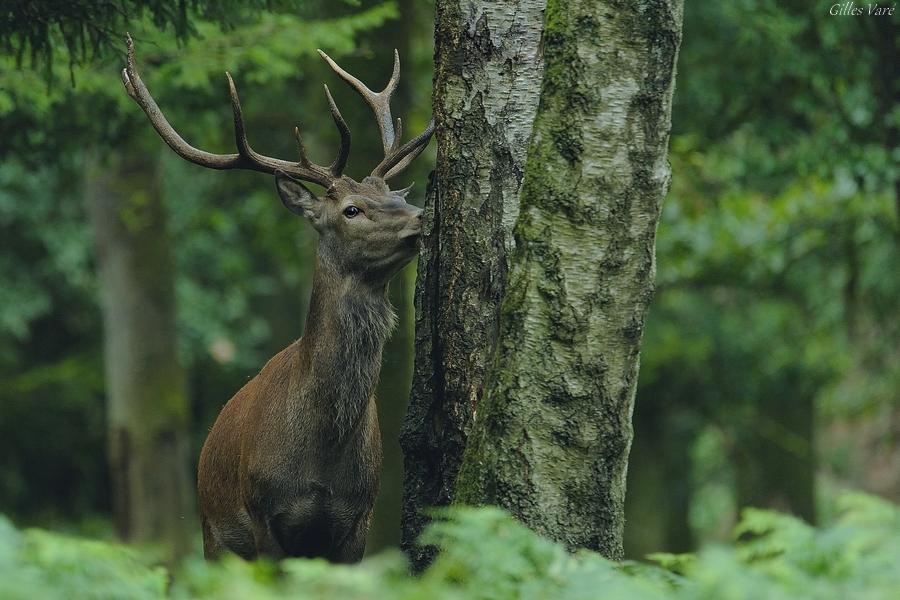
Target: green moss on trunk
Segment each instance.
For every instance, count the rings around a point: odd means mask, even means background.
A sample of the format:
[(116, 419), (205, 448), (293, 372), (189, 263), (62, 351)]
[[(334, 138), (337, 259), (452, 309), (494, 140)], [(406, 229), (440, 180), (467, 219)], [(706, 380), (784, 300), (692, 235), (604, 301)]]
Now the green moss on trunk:
[(622, 556), (625, 482), (641, 335), (653, 288), (656, 225), (670, 176), (666, 157), (675, 66), (680, 37), (682, 7), (679, 0), (636, 3), (550, 0), (547, 5), (544, 38), (545, 75), (527, 161), (497, 350), (486, 392), (479, 405), (455, 491), (458, 502), (500, 504), (539, 532), (571, 548), (593, 548), (614, 559)]
[(469, 424), (484, 388), (499, 329), (499, 309), (506, 283), (506, 252), (512, 245), (512, 229), (518, 214), (518, 200), (527, 148), (539, 96), (542, 67), (540, 56), (541, 21), (545, 0), (438, 0), (435, 39), (434, 115), (436, 120), (437, 165), (425, 204), (425, 229), (416, 290), (416, 353), (412, 391), (401, 440), (405, 461), (402, 545), (419, 568), (428, 562), (431, 552), (414, 545), (427, 520), (421, 509), (450, 503)]

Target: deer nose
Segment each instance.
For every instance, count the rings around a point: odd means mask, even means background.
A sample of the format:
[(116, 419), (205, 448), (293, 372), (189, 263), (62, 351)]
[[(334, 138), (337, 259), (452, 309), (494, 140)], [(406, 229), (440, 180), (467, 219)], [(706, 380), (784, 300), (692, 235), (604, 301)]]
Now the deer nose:
[(421, 231), (422, 221), (423, 209), (416, 207), (415, 208), (414, 212), (410, 220), (410, 225), (414, 227), (417, 231)]
[(417, 238), (421, 235), (422, 229), (422, 209), (417, 207), (411, 207), (411, 214), (409, 219), (399, 234), (400, 239)]

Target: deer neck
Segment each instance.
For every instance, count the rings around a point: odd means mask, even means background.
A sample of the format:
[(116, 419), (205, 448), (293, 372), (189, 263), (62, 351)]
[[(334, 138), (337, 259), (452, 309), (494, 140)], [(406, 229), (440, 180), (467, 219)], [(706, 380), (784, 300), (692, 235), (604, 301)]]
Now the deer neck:
[(378, 381), (383, 347), (396, 319), (387, 295), (387, 283), (374, 286), (360, 281), (355, 276), (342, 273), (320, 252), (317, 258), (305, 331), (300, 343), (302, 352), (308, 356), (306, 379), (312, 386), (310, 398), (323, 409), (323, 414), (331, 415), (339, 438), (352, 430), (363, 415)]

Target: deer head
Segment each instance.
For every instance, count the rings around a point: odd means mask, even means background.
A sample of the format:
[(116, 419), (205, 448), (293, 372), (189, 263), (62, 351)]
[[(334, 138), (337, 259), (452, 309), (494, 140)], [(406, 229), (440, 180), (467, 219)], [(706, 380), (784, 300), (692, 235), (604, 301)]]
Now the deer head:
[[(322, 51), (317, 51), (334, 71), (362, 96), (373, 111), (380, 129), (384, 156), (368, 177), (359, 182), (343, 174), (349, 155), (351, 143), (350, 131), (325, 84), (325, 92), (333, 119), (340, 136), (340, 146), (336, 157), (328, 168), (309, 161), (298, 127), (293, 130), (298, 144), (299, 160), (293, 162), (261, 155), (252, 149), (247, 139), (239, 97), (230, 74), (226, 75), (234, 117), (234, 128), (237, 154), (214, 154), (196, 148), (187, 143), (168, 122), (139, 75), (135, 65), (134, 43), (129, 34), (127, 41), (127, 65), (121, 74), (128, 95), (141, 107), (160, 136), (170, 148), (187, 161), (204, 167), (221, 170), (236, 169), (252, 170), (275, 175), (277, 189), (284, 205), (296, 214), (306, 217), (320, 234), (319, 256), (339, 272), (356, 275), (363, 281), (379, 284), (384, 283), (415, 254), (417, 240), (421, 231), (421, 209), (407, 203), (405, 199), (408, 189), (390, 191), (387, 181), (402, 172), (426, 147), (434, 131), (433, 119), (420, 135), (401, 145), (402, 121), (391, 116), (390, 99), (399, 82), (399, 55), (395, 49), (393, 75), (381, 92), (373, 92), (358, 79), (344, 70)], [(325, 187), (325, 196), (318, 197), (302, 184), (306, 181)]]

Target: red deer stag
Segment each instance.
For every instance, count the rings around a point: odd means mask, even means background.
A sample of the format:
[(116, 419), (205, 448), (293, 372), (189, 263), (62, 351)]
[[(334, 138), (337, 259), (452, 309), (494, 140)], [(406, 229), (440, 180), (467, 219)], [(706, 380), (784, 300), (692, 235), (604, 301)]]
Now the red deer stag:
[[(380, 127), (384, 158), (361, 183), (342, 174), (350, 151), (350, 132), (326, 85), (324, 90), (341, 139), (336, 159), (326, 168), (308, 160), (298, 129), (299, 161), (294, 163), (255, 153), (247, 141), (239, 99), (232, 78), (226, 73), (233, 111), (237, 154), (213, 154), (190, 146), (169, 124), (136, 71), (133, 42), (129, 35), (123, 80), (128, 94), (137, 102), (163, 140), (183, 159), (213, 169), (247, 169), (275, 175), (277, 190), (285, 207), (309, 220), (320, 235), (305, 335), (276, 355), (224, 406), (204, 444), (199, 460), (198, 491), (205, 557), (212, 558), (227, 550), (247, 559), (263, 555), (271, 557), (324, 557), (335, 562), (355, 562), (361, 559), (380, 479), (381, 443), (373, 392), (379, 375), (383, 345), (395, 320), (387, 295), (388, 280), (415, 256), (421, 229), (421, 210), (405, 201), (406, 190), (392, 191), (385, 182), (402, 171), (427, 145), (433, 132), (433, 122), (418, 136), (401, 146), (401, 120), (393, 121), (389, 102), (399, 79), (399, 58), (395, 50), (393, 73), (384, 91), (375, 93), (320, 51), (321, 57), (371, 106)], [(326, 195), (318, 199), (300, 180), (324, 186)]]

